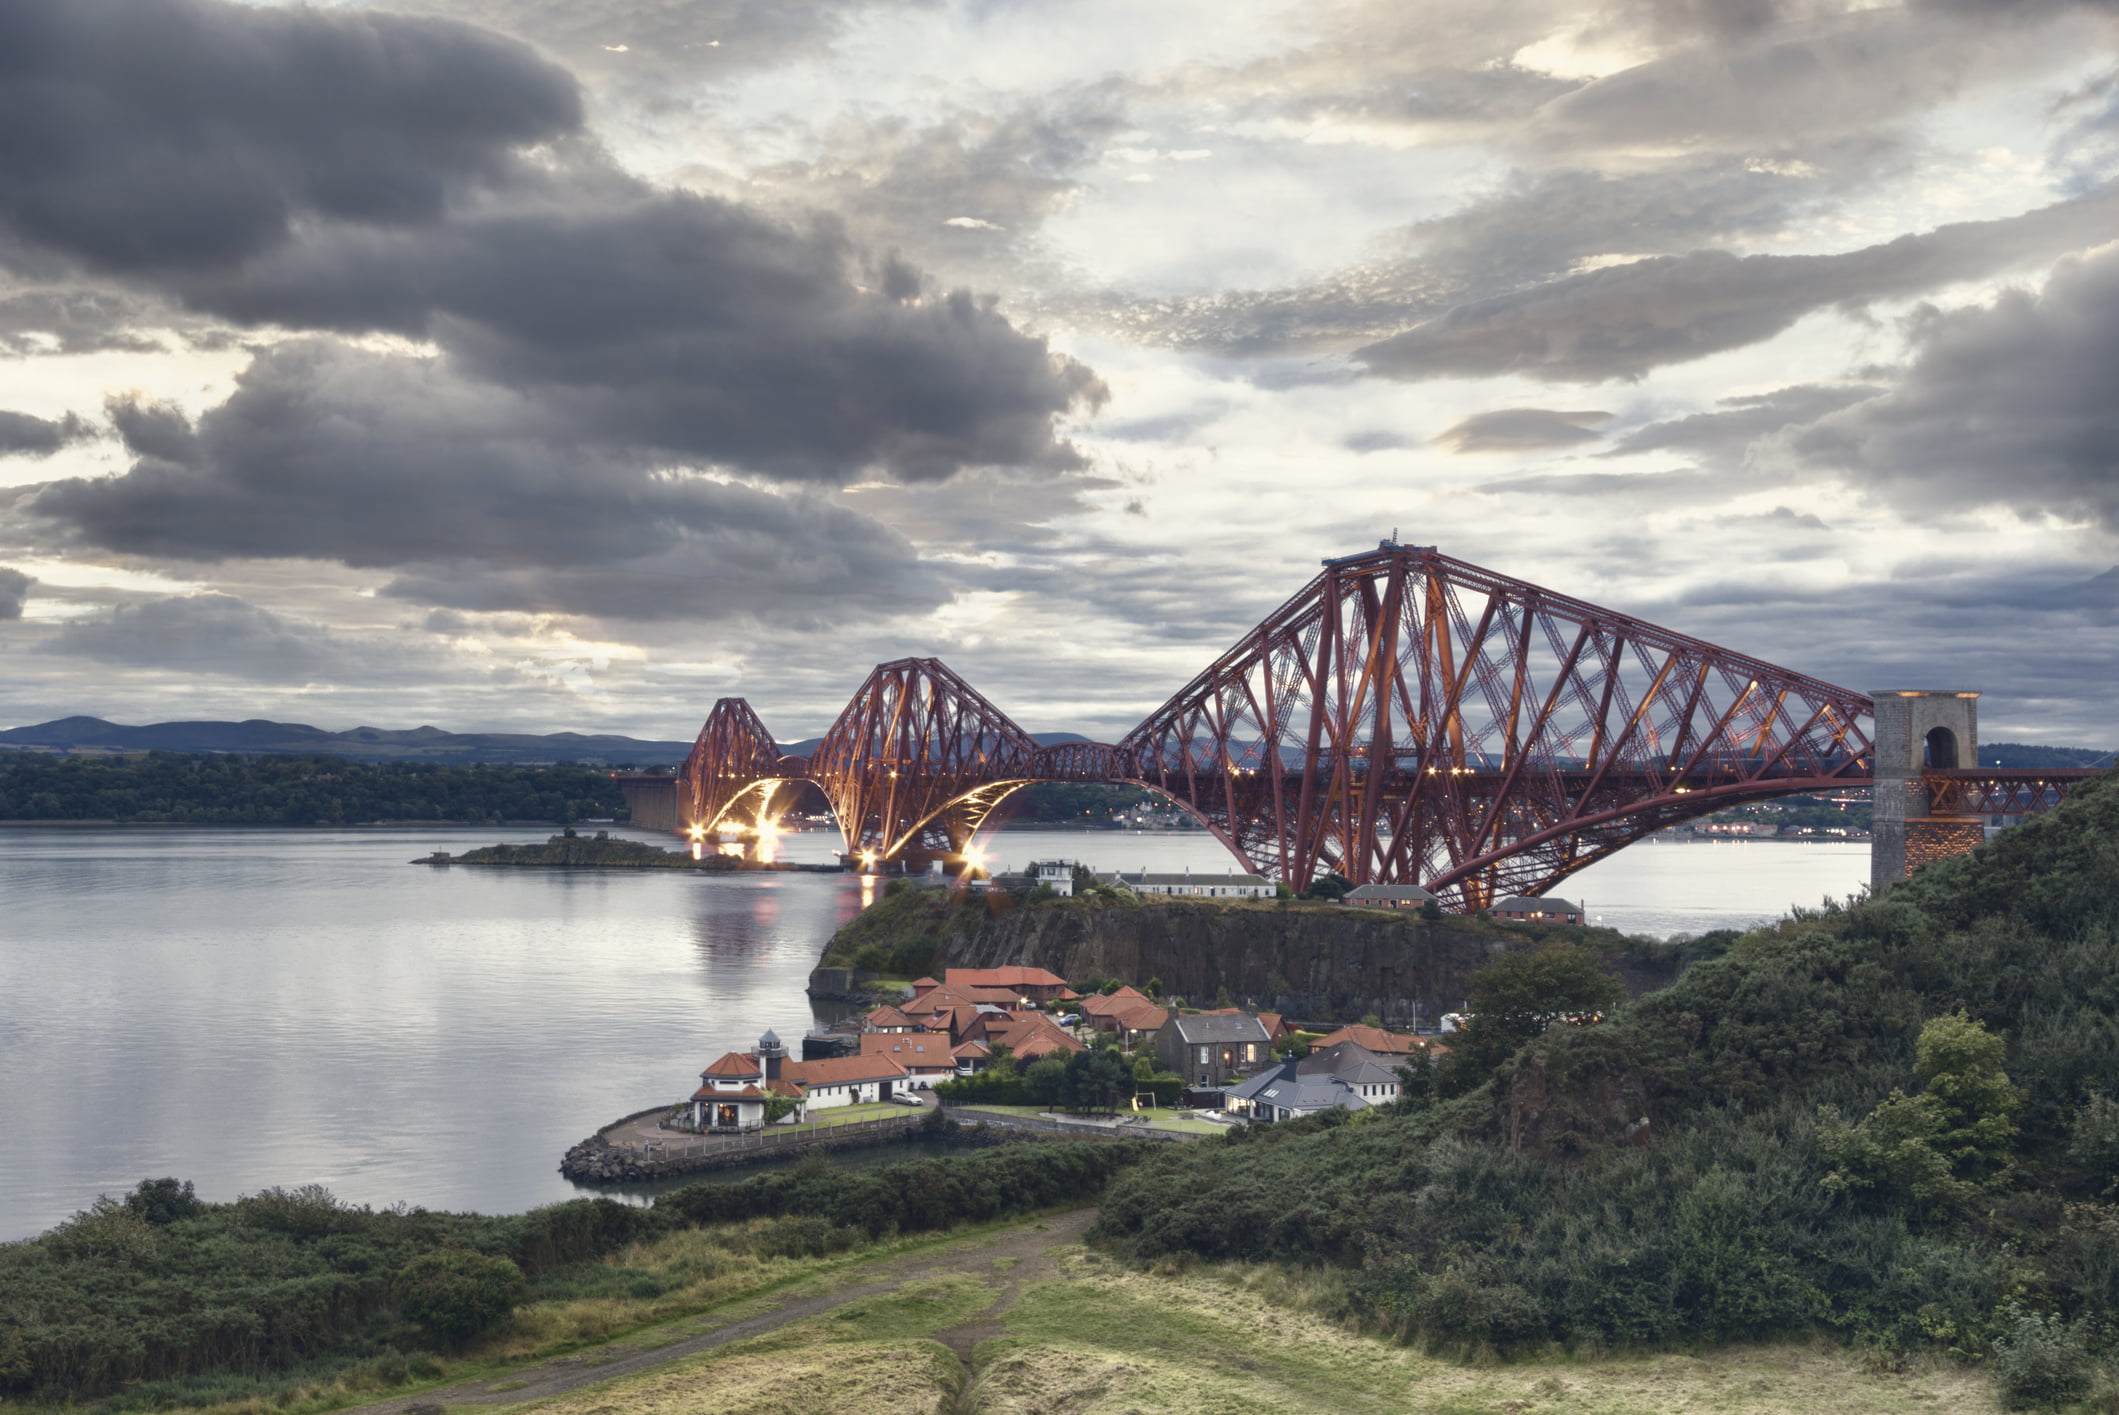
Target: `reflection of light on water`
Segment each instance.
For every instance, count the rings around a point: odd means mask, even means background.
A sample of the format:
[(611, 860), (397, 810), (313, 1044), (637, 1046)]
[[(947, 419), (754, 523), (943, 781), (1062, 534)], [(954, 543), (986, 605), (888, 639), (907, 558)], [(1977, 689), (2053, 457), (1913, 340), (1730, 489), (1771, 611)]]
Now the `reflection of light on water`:
[(877, 878), (874, 874), (864, 873), (859, 876), (861, 889), (861, 905), (864, 909), (874, 902), (877, 882)]
[(778, 838), (782, 831), (776, 822), (768, 819), (761, 821), (757, 829), (757, 860), (763, 863), (771, 863), (775, 860)]
[(701, 840), (693, 839), (691, 846), (691, 854), (694, 861), (700, 861), (703, 857), (703, 846)]

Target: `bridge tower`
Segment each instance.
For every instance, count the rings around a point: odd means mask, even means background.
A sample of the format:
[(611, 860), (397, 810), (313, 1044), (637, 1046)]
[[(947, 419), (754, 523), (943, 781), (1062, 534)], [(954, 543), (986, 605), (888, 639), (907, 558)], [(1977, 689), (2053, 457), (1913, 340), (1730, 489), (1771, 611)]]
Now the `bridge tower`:
[(1946, 690), (1888, 690), (1874, 693), (1874, 794), (1871, 895), (1879, 896), (1924, 863), (1968, 852), (1984, 840), (1984, 815), (1936, 814), (1927, 773), (1978, 766), (1977, 692)]

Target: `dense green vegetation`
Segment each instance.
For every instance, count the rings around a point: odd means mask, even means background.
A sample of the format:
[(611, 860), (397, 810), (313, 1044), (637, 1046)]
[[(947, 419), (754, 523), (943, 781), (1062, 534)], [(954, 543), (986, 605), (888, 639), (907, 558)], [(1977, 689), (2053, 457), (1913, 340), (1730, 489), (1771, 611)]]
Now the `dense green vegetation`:
[(122, 1199), (105, 1199), (41, 1238), (0, 1246), (0, 1392), (47, 1400), (122, 1395), (116, 1405), (142, 1408), (230, 1397), (278, 1376), (358, 1369), (385, 1385), (416, 1375), (421, 1354), (448, 1350), (500, 1323), (519, 1300), (593, 1295), (605, 1270), (583, 1266), (636, 1242), (705, 1225), (771, 1218), (775, 1223), (732, 1240), (787, 1257), (843, 1251), (883, 1237), (996, 1218), (1091, 1197), (1136, 1156), (1136, 1145), (1045, 1141), (866, 1170), (842, 1170), (820, 1162), (734, 1184), (694, 1184), (641, 1209), (603, 1199), (570, 1201), (519, 1215), (498, 1217), (347, 1206), (320, 1188), (269, 1189), (228, 1204), (206, 1204), (176, 1180), (147, 1181)]
[(580, 766), (463, 766), (416, 763), (363, 763), (332, 756), (248, 756), (151, 752), (137, 757), (82, 757), (0, 752), (0, 820), (111, 820), (127, 822), (235, 825), (334, 825), (392, 821), (496, 822), (506, 820), (568, 821), (626, 818), (623, 793), (607, 771)]
[(1162, 798), (1142, 788), (1094, 783), (1049, 782), (1036, 784), (1022, 790), (1007, 803), (1008, 818), (1013, 821), (1083, 825), (1108, 824), (1117, 813), (1145, 803), (1162, 803)]
[(1440, 1344), (1510, 1350), (1555, 1343), (1600, 1348), (1824, 1331), (1893, 1351), (1926, 1344), (1994, 1362), (2006, 1394), (2030, 1401), (2081, 1388), (2119, 1318), (2119, 1208), (2111, 1201), (2119, 1148), (2119, 1081), (2119, 779), (2108, 777), (1966, 857), (1932, 866), (1882, 900), (1806, 913), (1753, 933), (1597, 1025), (1553, 1025), (1463, 1096), (1424, 1087), (1394, 1114), (1335, 1115), (1154, 1155), (1106, 1196), (1102, 1232), (1142, 1258), (1179, 1254), (1336, 1264), (1352, 1272), (1349, 1303), (1364, 1317)]

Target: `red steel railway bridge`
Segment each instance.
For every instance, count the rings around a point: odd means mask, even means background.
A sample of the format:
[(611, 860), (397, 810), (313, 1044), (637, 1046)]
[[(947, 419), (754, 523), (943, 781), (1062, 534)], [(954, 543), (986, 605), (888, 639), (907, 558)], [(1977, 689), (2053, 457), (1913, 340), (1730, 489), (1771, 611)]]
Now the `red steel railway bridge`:
[(870, 870), (925, 869), (932, 861), (961, 862), (972, 836), (1011, 793), (1039, 782), (1121, 783), (1149, 789), (1194, 817), (1246, 867), (1300, 889), (1329, 871), (1355, 882), (1423, 884), (1453, 909), (1476, 911), (1509, 894), (1535, 894), (1652, 832), (1726, 807), (1791, 795), (1875, 787), (1875, 883), (1882, 888), (1923, 862), (1976, 845), (1989, 817), (2045, 810), (2089, 772), (1977, 769), (1976, 693), (1912, 690), (1868, 696), (1419, 547), (1385, 541), (1373, 551), (1325, 561), (1318, 575), (1117, 742), (1040, 746), (996, 705), (935, 658), (909, 658), (876, 666), (809, 757), (786, 755), (745, 699), (718, 700), (677, 778), (628, 778), (636, 822), (702, 838), (768, 833), (809, 784), (820, 788), (839, 824), (849, 865)]

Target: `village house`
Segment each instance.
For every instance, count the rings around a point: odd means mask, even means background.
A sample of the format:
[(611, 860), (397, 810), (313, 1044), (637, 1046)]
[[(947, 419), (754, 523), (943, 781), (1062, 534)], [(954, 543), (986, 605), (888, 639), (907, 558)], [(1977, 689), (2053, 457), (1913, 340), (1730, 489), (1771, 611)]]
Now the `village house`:
[(1421, 887), (1406, 885), (1364, 884), (1349, 891), (1338, 900), (1342, 906), (1417, 910), (1430, 903), (1439, 905), (1439, 897)]
[(1155, 1049), (1164, 1066), (1198, 1087), (1219, 1087), (1234, 1076), (1247, 1075), (1272, 1061), (1271, 1039), (1257, 1018), (1239, 1011), (1173, 1015), (1154, 1035)]
[(1396, 1071), (1405, 1062), (1403, 1057), (1378, 1055), (1352, 1042), (1343, 1042), (1328, 1048), (1320, 1047), (1297, 1063), (1297, 1077), (1328, 1075), (1337, 1079), (1370, 1106), (1384, 1105), (1397, 1099), (1402, 1083)]
[(990, 1060), (990, 1050), (983, 1042), (971, 1041), (956, 1045), (950, 1052), (957, 1076), (971, 1076), (984, 1069)]
[(884, 1005), (873, 1010), (863, 1018), (865, 1032), (903, 1033), (922, 1029), (924, 1024), (911, 1018), (894, 1006)]
[(1428, 1039), (1416, 1035), (1395, 1033), (1382, 1028), (1360, 1024), (1349, 1024), (1325, 1035), (1313, 1044), (1313, 1051), (1320, 1051), (1347, 1043), (1355, 1044), (1374, 1054), (1402, 1058), (1427, 1049), (1431, 1044)]
[(1277, 886), (1263, 876), (1248, 873), (1194, 874), (1187, 870), (1178, 874), (1143, 871), (1135, 873), (1117, 872), (1097, 877), (1101, 883), (1130, 890), (1137, 894), (1168, 896), (1252, 899), (1267, 899), (1277, 897)]
[(998, 1018), (983, 1020), (984, 1034), (979, 1038), (991, 1049), (1005, 1045), (1017, 1060), (1025, 1063), (1055, 1054), (1062, 1055), (1086, 1051), (1087, 1047), (1042, 1013), (1013, 1014), (1005, 1023)]
[(888, 1055), (860, 1055), (781, 1064), (781, 1076), (801, 1086), (808, 1109), (821, 1109), (886, 1100), (908, 1085), (907, 1069)]
[(1025, 966), (1007, 966), (976, 969), (953, 968), (946, 970), (944, 985), (959, 990), (1005, 990), (1014, 1004), (1026, 1006), (1073, 1000), (1079, 996), (1069, 988), (1065, 980), (1045, 969)]
[(764, 1070), (755, 1057), (732, 1051), (713, 1062), (701, 1074), (701, 1087), (691, 1096), (689, 1118), (692, 1129), (709, 1132), (736, 1132), (762, 1129), (766, 1097)]
[(1292, 1030), (1287, 1024), (1282, 1014), (1275, 1012), (1248, 1013), (1242, 1008), (1231, 1007), (1205, 1010), (1202, 1015), (1254, 1015), (1265, 1029), (1270, 1040), (1276, 1042), (1290, 1035)]
[(1497, 903), (1488, 911), (1495, 920), (1514, 922), (1536, 922), (1581, 925), (1584, 921), (1581, 909), (1567, 900), (1556, 898), (1537, 898), (1526, 896), (1512, 896)]
[(861, 1056), (866, 1057), (887, 1057), (903, 1067), (912, 1086), (930, 1086), (936, 1079), (952, 1079), (957, 1071), (952, 1045), (946, 1036), (938, 1033), (902, 1033), (874, 1032), (861, 1036)]
[(1062, 897), (1072, 897), (1074, 890), (1074, 873), (1076, 862), (1069, 860), (1034, 861), (1026, 872), (1036, 883), (1044, 885)]
[(770, 1029), (759, 1040), (751, 1054), (728, 1052), (701, 1073), (702, 1085), (690, 1099), (689, 1116), (691, 1128), (711, 1134), (762, 1130), (768, 1098), (780, 1096), (802, 1105), (806, 1099), (799, 1084), (784, 1075), (786, 1048)]

